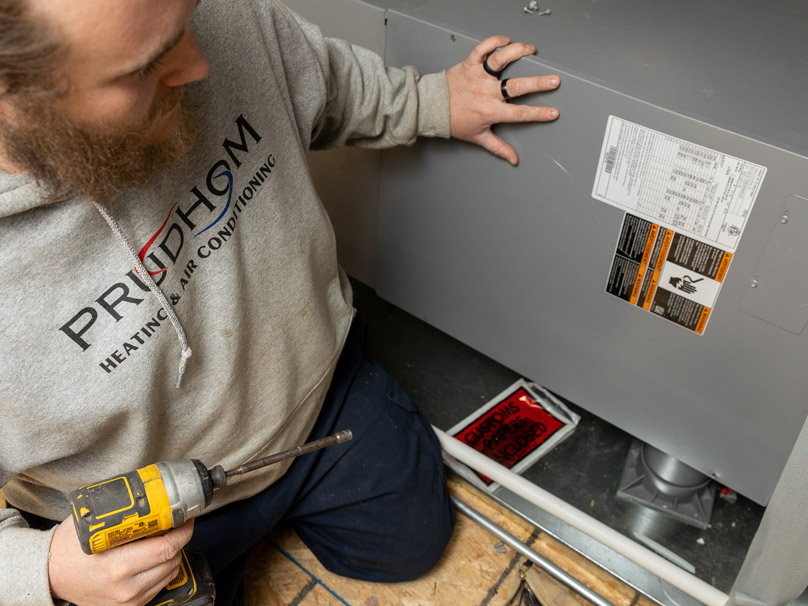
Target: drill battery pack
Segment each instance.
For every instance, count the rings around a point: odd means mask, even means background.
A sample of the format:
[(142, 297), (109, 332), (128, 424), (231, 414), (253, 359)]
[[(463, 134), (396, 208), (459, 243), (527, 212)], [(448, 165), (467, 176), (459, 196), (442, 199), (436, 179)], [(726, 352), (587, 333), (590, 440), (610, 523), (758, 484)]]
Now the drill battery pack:
[(206, 606), (214, 604), (215, 598), (215, 589), (212, 575), (204, 555), (200, 549), (189, 544), (184, 547), (178, 575), (155, 597), (145, 606)]

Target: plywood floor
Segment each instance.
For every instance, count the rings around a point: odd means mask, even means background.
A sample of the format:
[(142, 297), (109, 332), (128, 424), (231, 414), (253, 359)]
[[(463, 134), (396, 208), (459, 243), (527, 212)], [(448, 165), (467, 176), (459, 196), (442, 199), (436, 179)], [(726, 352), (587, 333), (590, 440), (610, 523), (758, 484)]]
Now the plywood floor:
[[(325, 570), (293, 532), (287, 528), (279, 529), (256, 549), (247, 572), (246, 581), (247, 606), (504, 606), (519, 578), (519, 570), (525, 559), (463, 514), (459, 514), (456, 530), (443, 558), (431, 573), (413, 582), (390, 584), (360, 582), (335, 575)], [(654, 603), (515, 515), (499, 506), (486, 495), (459, 479), (452, 478), (449, 485), (452, 493), (615, 605), (620, 606), (650, 606)], [(570, 606), (589, 603), (545, 575), (542, 581), (554, 597), (547, 604)]]

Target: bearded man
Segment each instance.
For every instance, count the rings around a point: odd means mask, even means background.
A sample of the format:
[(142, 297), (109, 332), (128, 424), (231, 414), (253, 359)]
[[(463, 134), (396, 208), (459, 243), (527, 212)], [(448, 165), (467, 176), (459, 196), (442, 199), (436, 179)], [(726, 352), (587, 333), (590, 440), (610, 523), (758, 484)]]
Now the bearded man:
[[(372, 582), (414, 579), (434, 566), (451, 534), (455, 517), (446, 492), (439, 446), (426, 420), (390, 378), (362, 353), (362, 323), (354, 314), (349, 283), (337, 264), (333, 232), (307, 172), (307, 151), (346, 144), (375, 148), (411, 143), (419, 136), (453, 137), (473, 142), (516, 165), (516, 152), (490, 131), (493, 123), (554, 120), (557, 110), (509, 103), (504, 99), (557, 88), (558, 77), (513, 78), (503, 85), (494, 74), (536, 49), (498, 35), (484, 40), (464, 62), (443, 73), (420, 76), (411, 68), (386, 68), (376, 54), (324, 36), (275, 0), (193, 1), (187, 0), (0, 0), (0, 301), (0, 485), (10, 506), (0, 511), (0, 603), (38, 605), (64, 601), (80, 605), (145, 604), (176, 575), (180, 548), (189, 541), (204, 550), (217, 583), (217, 605), (242, 603), (242, 574), (253, 545), (282, 520), (288, 522), (329, 570)], [(159, 461), (191, 457), (227, 468), (343, 429), (353, 430), (352, 442), (241, 477), (218, 493), (204, 515), (170, 532), (87, 557), (80, 549), (65, 494), (82, 485)]]

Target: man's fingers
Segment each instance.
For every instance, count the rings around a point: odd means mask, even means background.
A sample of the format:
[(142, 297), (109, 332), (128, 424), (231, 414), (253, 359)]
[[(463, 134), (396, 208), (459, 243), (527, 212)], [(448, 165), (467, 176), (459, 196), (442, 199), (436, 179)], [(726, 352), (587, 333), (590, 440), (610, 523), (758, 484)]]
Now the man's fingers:
[(476, 143), (494, 155), (503, 159), (515, 166), (518, 164), (518, 157), (513, 147), (489, 130), (479, 136)]
[[(134, 564), (133, 569), (138, 573), (144, 572), (161, 564), (178, 565), (181, 550), (190, 540), (193, 533), (193, 518), (180, 527), (176, 528), (161, 536), (145, 538), (120, 547), (121, 553), (126, 553)], [(164, 570), (161, 574), (165, 574)]]
[(193, 535), (194, 527), (194, 518), (191, 518), (181, 526), (172, 530), (164, 536), (167, 539), (177, 542), (178, 546), (181, 547), (188, 543)]
[(194, 520), (193, 518), (181, 526), (160, 537), (156, 537), (162, 544), (158, 546), (164, 562), (140, 574), (142, 584), (151, 588), (152, 597), (177, 577), (182, 558), (181, 550), (191, 539), (194, 527)]
[(506, 46), (510, 41), (509, 37), (502, 35), (498, 35), (489, 37), (480, 42), (471, 52), (468, 57), (468, 62), (473, 65), (481, 65), (487, 56), (498, 48)]
[(534, 45), (520, 42), (506, 45), (488, 55), (487, 62), (488, 66), (495, 72), (501, 72), (510, 64), (526, 56), (535, 54), (536, 50)]
[(495, 123), (508, 123), (547, 122), (552, 121), (558, 118), (559, 114), (558, 110), (552, 107), (509, 104), (507, 108), (503, 108), (503, 112)]
[(193, 518), (179, 527), (172, 530), (160, 538), (163, 542), (162, 546), (164, 561), (169, 561), (175, 559), (182, 549), (190, 540), (193, 534), (194, 522)]
[[(193, 519), (181, 526), (159, 537), (152, 537), (135, 542), (123, 547), (131, 547), (138, 550), (130, 552), (130, 557), (134, 557), (143, 562), (151, 562), (151, 565), (142, 566), (133, 579), (139, 589), (139, 593), (144, 596), (151, 595), (150, 599), (173, 580), (178, 573), (182, 558), (181, 550), (189, 541), (193, 533)], [(138, 553), (141, 547), (145, 553)]]
[(560, 83), (559, 77), (555, 75), (545, 75), (547, 76), (529, 77), (509, 78), (506, 85), (508, 94), (511, 98), (533, 93), (545, 92), (557, 89)]
[(176, 578), (179, 573), (179, 561), (175, 564), (167, 562), (138, 575), (138, 582), (143, 586), (142, 595), (149, 596), (149, 600), (152, 598)]
[[(500, 114), (495, 122), (545, 122), (557, 119), (560, 113), (553, 107), (524, 105), (511, 102), (500, 106)], [(559, 85), (560, 81), (558, 77), (554, 75), (549, 76), (531, 77), (507, 79), (500, 84), (507, 92), (508, 98), (512, 99), (528, 94), (544, 92), (556, 89)]]

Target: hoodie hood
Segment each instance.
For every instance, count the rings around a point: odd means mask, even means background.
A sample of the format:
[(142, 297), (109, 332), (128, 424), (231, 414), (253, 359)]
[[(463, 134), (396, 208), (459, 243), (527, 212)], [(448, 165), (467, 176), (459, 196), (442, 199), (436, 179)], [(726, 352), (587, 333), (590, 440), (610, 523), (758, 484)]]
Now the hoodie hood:
[(24, 174), (13, 174), (0, 171), (0, 218), (6, 218), (42, 206), (50, 204), (45, 199), (42, 189), (32, 177)]

